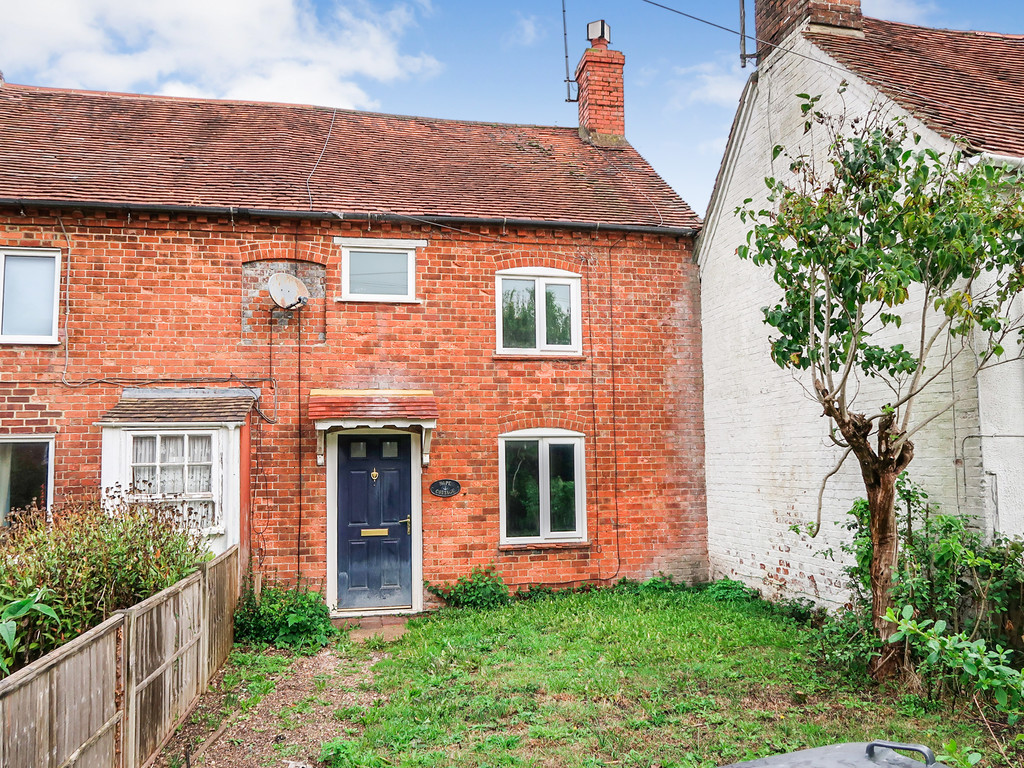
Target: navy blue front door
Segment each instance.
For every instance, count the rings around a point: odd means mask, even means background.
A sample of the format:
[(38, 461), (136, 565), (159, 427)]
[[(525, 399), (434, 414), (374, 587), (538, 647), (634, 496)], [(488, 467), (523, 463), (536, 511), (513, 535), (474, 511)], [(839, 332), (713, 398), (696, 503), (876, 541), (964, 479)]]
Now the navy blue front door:
[(403, 607), (412, 605), (411, 532), (411, 438), (407, 435), (341, 435), (338, 444), (338, 607), (344, 609)]

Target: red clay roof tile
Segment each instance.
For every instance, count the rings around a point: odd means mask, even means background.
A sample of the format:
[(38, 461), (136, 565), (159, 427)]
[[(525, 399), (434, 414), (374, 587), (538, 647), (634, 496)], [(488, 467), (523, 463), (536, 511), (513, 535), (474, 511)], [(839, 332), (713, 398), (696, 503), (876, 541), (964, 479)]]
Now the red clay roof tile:
[(135, 398), (123, 397), (116, 405), (104, 414), (101, 420), (102, 424), (195, 423), (243, 423), (255, 401), (254, 397), (191, 397)]
[(1003, 155), (1024, 156), (1024, 36), (937, 29), (864, 18), (864, 38), (815, 32), (806, 34), (815, 44), (943, 135), (965, 137), (973, 149)]
[(309, 395), (307, 413), (308, 419), (315, 420), (364, 418), (376, 420), (392, 418), (420, 420), (437, 419), (439, 414), (436, 398), (432, 391), (420, 390), (403, 391), (397, 390), (312, 390)]
[(205, 100), (75, 91), (6, 84), (0, 90), (0, 198), (137, 205), (231, 207), (297, 212), (305, 211), (508, 219), (674, 227), (699, 227), (699, 218), (634, 149), (602, 150), (580, 140), (577, 129), (428, 119), (296, 105)]

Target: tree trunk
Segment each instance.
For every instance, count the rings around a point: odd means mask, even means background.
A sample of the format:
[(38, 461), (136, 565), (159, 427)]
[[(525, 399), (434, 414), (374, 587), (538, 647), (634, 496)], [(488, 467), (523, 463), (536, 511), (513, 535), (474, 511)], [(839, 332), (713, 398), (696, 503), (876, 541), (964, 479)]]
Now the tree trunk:
[[(868, 500), (870, 536), (873, 548), (870, 575), (872, 598), (872, 622), (876, 635), (883, 643), (882, 654), (872, 663), (871, 674), (876, 679), (885, 679), (901, 671), (903, 658), (898, 648), (888, 645), (887, 641), (895, 630), (895, 625), (885, 619), (886, 611), (895, 605), (890, 594), (897, 562), (899, 541), (895, 507), (896, 479), (913, 459), (914, 447), (910, 441), (899, 442), (901, 436), (894, 431), (895, 412), (882, 415), (875, 427), (864, 415), (843, 413), (821, 383), (816, 381), (815, 387), (825, 412), (837, 426), (859, 462)], [(871, 436), (874, 431), (878, 446), (872, 449)]]
[[(872, 619), (876, 634), (884, 644), (895, 630), (895, 625), (885, 619), (886, 612), (894, 606), (891, 590), (898, 554), (898, 534), (895, 507), (895, 483), (898, 476), (890, 472), (877, 473), (870, 484), (865, 480), (870, 517), (870, 530), (873, 549), (870, 567), (870, 577), (872, 597)], [(872, 666), (872, 676), (879, 680), (890, 677), (899, 670), (899, 660), (894, 648), (885, 645), (881, 655)]]

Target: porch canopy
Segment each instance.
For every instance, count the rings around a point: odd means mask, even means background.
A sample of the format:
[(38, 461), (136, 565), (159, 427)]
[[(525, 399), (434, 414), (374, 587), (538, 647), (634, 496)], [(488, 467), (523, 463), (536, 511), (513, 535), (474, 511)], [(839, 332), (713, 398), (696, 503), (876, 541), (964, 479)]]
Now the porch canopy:
[(419, 428), (422, 432), (422, 466), (428, 466), (431, 438), (439, 413), (435, 396), (431, 390), (348, 390), (314, 389), (309, 392), (307, 415), (314, 422), (317, 436), (317, 464), (324, 465), (324, 437), (328, 431), (336, 429), (379, 428), (412, 429)]

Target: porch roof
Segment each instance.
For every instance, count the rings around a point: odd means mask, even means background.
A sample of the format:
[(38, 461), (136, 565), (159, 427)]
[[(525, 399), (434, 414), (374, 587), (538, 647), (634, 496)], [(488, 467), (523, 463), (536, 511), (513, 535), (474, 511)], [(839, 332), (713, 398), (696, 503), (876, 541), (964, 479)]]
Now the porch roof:
[(396, 419), (408, 422), (436, 421), (439, 414), (436, 398), (432, 390), (349, 390), (315, 389), (310, 391), (307, 410), (308, 418), (314, 421), (362, 419), (376, 421)]

